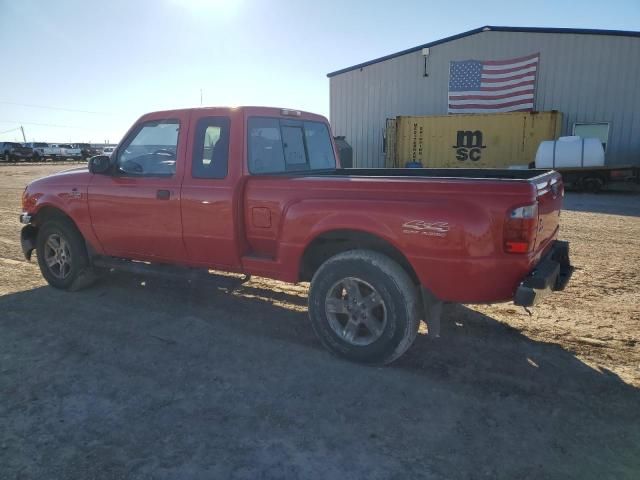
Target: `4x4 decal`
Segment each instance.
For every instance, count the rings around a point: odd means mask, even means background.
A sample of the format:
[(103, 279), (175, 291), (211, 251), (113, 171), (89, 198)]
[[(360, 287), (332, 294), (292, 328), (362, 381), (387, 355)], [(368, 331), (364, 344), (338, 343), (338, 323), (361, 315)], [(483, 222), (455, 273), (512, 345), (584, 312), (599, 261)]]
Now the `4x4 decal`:
[(424, 220), (413, 220), (403, 223), (402, 227), (405, 234), (420, 234), (430, 236), (436, 236), (445, 237), (449, 230), (449, 226), (448, 222), (440, 221), (428, 222)]

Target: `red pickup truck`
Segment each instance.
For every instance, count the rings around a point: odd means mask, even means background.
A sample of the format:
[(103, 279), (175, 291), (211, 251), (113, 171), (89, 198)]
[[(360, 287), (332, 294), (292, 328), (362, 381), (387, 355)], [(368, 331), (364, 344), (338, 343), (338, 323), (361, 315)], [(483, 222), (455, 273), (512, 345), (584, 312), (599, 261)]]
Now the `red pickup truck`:
[(65, 171), (30, 183), (23, 194), (22, 245), (27, 260), (35, 249), (43, 277), (55, 288), (74, 289), (91, 279), (95, 270), (103, 266), (137, 270), (167, 265), (253, 274), (290, 282), (310, 281), (309, 310), (312, 325), (323, 344), (332, 352), (355, 361), (385, 365), (400, 356), (414, 341), (421, 318), (427, 322), (430, 335), (438, 336), (442, 302), (483, 303), (514, 301), (516, 305), (531, 306), (547, 291), (562, 289), (571, 275), (568, 244), (557, 240), (563, 189), (561, 176), (552, 170), (435, 169), (341, 169), (326, 118), (294, 110), (256, 107), (236, 108), (199, 108), (150, 113), (138, 119), (111, 156), (94, 156), (87, 167)]

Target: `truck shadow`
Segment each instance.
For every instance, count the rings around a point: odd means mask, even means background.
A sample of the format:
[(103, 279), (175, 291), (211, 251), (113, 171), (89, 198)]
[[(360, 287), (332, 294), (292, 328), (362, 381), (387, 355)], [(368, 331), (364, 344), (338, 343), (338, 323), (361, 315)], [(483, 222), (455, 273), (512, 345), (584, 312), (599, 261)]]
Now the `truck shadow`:
[[(79, 453), (75, 461), (97, 470), (101, 461), (87, 455), (87, 442), (96, 434), (106, 451), (121, 443), (136, 442), (135, 462), (122, 467), (125, 473), (167, 455), (190, 451), (191, 471), (201, 462), (204, 470), (214, 437), (247, 450), (237, 461), (252, 466), (256, 478), (265, 461), (248, 438), (266, 442), (288, 437), (304, 455), (315, 450), (309, 431), (322, 442), (323, 459), (318, 457), (317, 468), (340, 468), (342, 455), (355, 455), (366, 444), (373, 448), (371, 454), (358, 453), (362, 460), (410, 478), (417, 472), (410, 465), (427, 466), (442, 478), (473, 477), (481, 463), (491, 478), (545, 478), (549, 476), (584, 478), (632, 478), (640, 464), (640, 391), (610, 372), (593, 369), (559, 346), (535, 341), (506, 325), (462, 305), (446, 305), (441, 339), (431, 340), (420, 334), (412, 348), (391, 367), (373, 368), (347, 363), (326, 353), (315, 337), (307, 319), (305, 289), (301, 286), (268, 288), (260, 279), (244, 284), (225, 276), (214, 276), (194, 284), (113, 273), (92, 288), (74, 294), (43, 287), (0, 297), (0, 349), (3, 353), (4, 413), (18, 415), (17, 423), (6, 422), (5, 436), (18, 429), (8, 453), (13, 462), (33, 454), (40, 442), (23, 443), (18, 438), (37, 438), (43, 426), (25, 420), (24, 397), (46, 397), (48, 402), (40, 411), (32, 405), (28, 413), (46, 421), (48, 431), (66, 429), (59, 421), (74, 421), (75, 410), (65, 407), (72, 397), (90, 430), (67, 431), (62, 449), (74, 445)], [(171, 443), (144, 436), (150, 422), (157, 422), (162, 433), (180, 431), (188, 421), (189, 437), (170, 435)], [(292, 476), (321, 479), (303, 470)], [(202, 418), (221, 423), (215, 431)], [(270, 455), (287, 457), (274, 446)], [(126, 460), (126, 449), (117, 454)], [(354, 471), (364, 474), (358, 463)]]

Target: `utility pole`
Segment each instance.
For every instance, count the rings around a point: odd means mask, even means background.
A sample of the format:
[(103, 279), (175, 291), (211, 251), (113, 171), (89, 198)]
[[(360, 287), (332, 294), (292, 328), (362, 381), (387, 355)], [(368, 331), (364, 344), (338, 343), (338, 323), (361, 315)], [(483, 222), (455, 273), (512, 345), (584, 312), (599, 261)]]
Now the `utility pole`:
[(21, 124), (20, 128), (22, 133), (24, 143), (27, 143), (26, 138), (23, 126)]
[(200, 92), (200, 106), (202, 106), (203, 102), (203, 91), (201, 87)]

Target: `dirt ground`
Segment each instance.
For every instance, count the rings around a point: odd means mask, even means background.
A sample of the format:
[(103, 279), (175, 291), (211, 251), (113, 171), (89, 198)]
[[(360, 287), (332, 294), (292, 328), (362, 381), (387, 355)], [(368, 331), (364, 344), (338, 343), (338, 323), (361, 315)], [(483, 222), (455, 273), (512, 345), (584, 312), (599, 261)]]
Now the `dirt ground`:
[(341, 361), (324, 352), (306, 320), (306, 288), (257, 278), (242, 286), (229, 275), (193, 282), (112, 274), (91, 288), (73, 294), (46, 287), (35, 264), (23, 262), (19, 245), (19, 197), (27, 181), (64, 167), (57, 166), (0, 165), (0, 479), (191, 479), (230, 478), (449, 479), (514, 478), (639, 479), (640, 471), (640, 196), (631, 194), (567, 194), (561, 237), (570, 241), (576, 272), (566, 291), (550, 297), (530, 315), (511, 304), (488, 306), (446, 305), (442, 339), (433, 341), (421, 334), (407, 354), (389, 368), (370, 368)]

